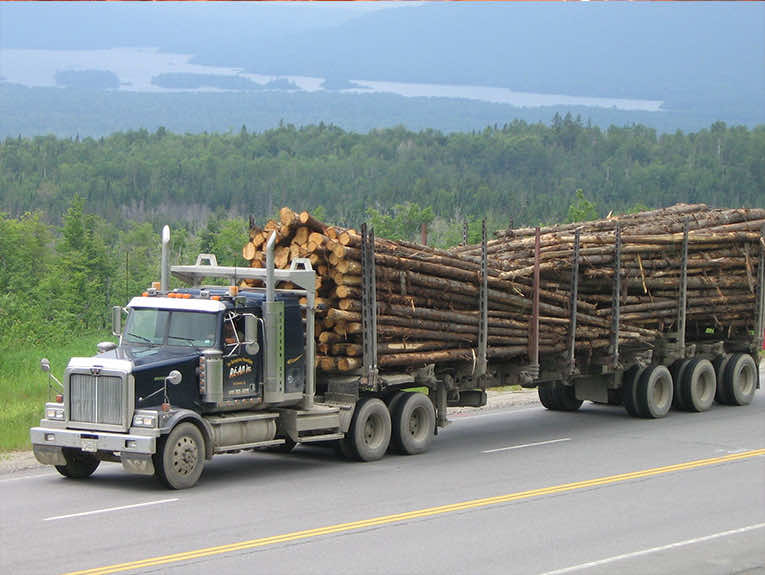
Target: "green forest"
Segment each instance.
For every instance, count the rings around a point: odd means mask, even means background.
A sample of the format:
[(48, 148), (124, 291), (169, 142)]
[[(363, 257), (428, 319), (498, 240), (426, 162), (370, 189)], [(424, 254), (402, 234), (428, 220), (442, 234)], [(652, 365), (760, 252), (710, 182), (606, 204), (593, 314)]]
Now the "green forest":
[(288, 124), (262, 133), (250, 133), (244, 126), (238, 133), (182, 135), (165, 130), (120, 132), (101, 139), (9, 138), (0, 143), (0, 344), (106, 329), (109, 306), (124, 303), (158, 277), (159, 230), (164, 223), (172, 225), (172, 261), (188, 263), (200, 252), (214, 252), (225, 265), (242, 263), (240, 250), (247, 237), (248, 218), (262, 224), (284, 205), (311, 212), (329, 223), (355, 227), (368, 219), (381, 236), (416, 239), (421, 222), (429, 225), (429, 243), (444, 247), (461, 242), (463, 222), (470, 222), (470, 241), (478, 241), (481, 218), (487, 218), (489, 229), (583, 219), (683, 202), (701, 202), (716, 206), (765, 206), (765, 126), (750, 129), (717, 123), (696, 133), (661, 134), (640, 125), (602, 130), (570, 116), (555, 116), (550, 125), (515, 122), (470, 133), (413, 132), (402, 127), (361, 134), (322, 124), (298, 128)]

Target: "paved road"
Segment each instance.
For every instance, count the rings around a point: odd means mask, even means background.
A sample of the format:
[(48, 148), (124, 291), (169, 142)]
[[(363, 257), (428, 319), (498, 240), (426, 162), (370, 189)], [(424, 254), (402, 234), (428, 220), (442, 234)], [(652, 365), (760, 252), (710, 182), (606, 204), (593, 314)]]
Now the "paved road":
[(557, 573), (765, 573), (765, 392), (760, 390), (751, 406), (740, 408), (717, 406), (705, 414), (674, 413), (659, 421), (632, 420), (622, 409), (586, 404), (579, 413), (551, 413), (540, 407), (504, 410), (459, 418), (439, 435), (429, 453), (414, 457), (392, 456), (367, 464), (343, 462), (328, 449), (300, 447), (292, 455), (244, 454), (214, 458), (196, 489), (178, 492), (161, 490), (153, 479), (126, 475), (117, 464), (104, 464), (89, 481), (70, 481), (46, 470), (0, 478), (0, 573), (60, 573), (99, 568), (90, 573), (281, 573)]

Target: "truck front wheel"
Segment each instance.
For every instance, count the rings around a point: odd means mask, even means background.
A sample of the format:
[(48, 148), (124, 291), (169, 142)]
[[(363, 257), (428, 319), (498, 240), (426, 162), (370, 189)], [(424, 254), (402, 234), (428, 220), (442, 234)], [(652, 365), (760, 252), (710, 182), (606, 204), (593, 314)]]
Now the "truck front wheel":
[(205, 443), (201, 432), (193, 423), (185, 422), (175, 427), (160, 445), (155, 456), (155, 469), (157, 478), (165, 485), (172, 489), (183, 489), (193, 487), (200, 477), (204, 467), (205, 453)]
[(100, 460), (94, 455), (75, 448), (62, 448), (63, 454), (66, 461), (66, 465), (55, 465), (57, 471), (63, 476), (74, 479), (79, 479), (86, 478), (93, 474), (100, 464)]

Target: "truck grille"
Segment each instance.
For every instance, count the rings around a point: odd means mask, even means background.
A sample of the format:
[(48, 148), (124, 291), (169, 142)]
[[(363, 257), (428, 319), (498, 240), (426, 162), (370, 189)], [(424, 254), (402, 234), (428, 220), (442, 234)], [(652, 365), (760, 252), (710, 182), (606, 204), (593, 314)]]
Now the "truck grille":
[(121, 425), (123, 416), (123, 379), (118, 376), (112, 376), (84, 374), (70, 374), (70, 421)]

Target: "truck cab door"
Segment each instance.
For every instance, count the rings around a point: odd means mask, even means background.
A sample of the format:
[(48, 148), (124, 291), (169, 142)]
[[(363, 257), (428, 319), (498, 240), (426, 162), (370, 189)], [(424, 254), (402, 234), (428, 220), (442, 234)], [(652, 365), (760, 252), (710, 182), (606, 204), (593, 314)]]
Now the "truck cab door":
[(245, 339), (247, 314), (227, 313), (224, 317), (222, 344), (223, 350), (223, 378), (224, 400), (247, 406), (255, 402), (261, 402), (263, 398), (263, 390), (261, 356), (258, 345), (253, 345)]

